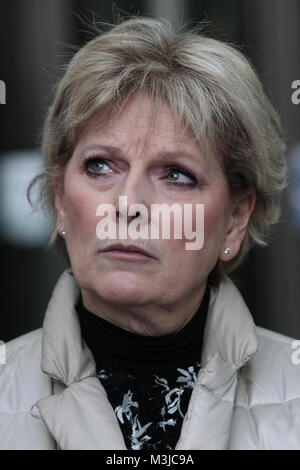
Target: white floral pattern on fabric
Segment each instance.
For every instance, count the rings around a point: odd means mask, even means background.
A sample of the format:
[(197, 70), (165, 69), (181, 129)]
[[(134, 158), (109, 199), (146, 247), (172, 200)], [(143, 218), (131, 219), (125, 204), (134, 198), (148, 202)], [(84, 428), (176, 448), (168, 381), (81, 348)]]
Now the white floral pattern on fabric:
[(122, 424), (124, 423), (123, 414), (125, 414), (126, 419), (130, 421), (131, 421), (132, 417), (132, 412), (130, 408), (133, 407), (138, 407), (138, 403), (132, 401), (132, 394), (129, 390), (126, 395), (124, 395), (123, 399), (123, 403), (117, 407), (116, 406), (115, 412), (118, 418)]
[[(161, 441), (157, 441), (157, 429), (161, 429), (163, 433), (167, 433), (168, 429), (173, 428), (183, 421), (184, 415), (183, 411), (181, 407), (182, 397), (187, 394), (186, 407), (191, 393), (197, 379), (197, 373), (200, 367), (200, 363), (196, 363), (195, 366), (190, 366), (186, 369), (180, 368), (175, 369), (181, 374), (177, 375), (176, 382), (177, 386), (172, 387), (166, 378), (151, 374), (153, 390), (157, 389), (159, 393), (155, 395), (148, 397), (148, 404), (150, 405), (152, 399), (155, 402), (161, 398), (161, 402), (158, 406), (159, 411), (159, 415), (153, 416), (153, 420), (145, 423), (141, 422), (141, 408), (139, 403), (137, 394), (130, 389), (123, 395), (122, 403), (116, 406), (114, 410), (119, 422), (123, 425), (127, 425), (127, 431), (126, 436), (132, 450), (141, 450), (147, 448), (149, 440), (152, 443), (150, 448), (155, 449)], [(102, 368), (98, 374), (99, 378), (105, 382), (111, 374), (109, 374)], [(168, 443), (165, 448), (172, 450), (172, 448)], [(121, 426), (123, 433), (125, 428)], [(149, 413), (151, 417), (151, 408)], [(142, 406), (145, 406), (144, 401)]]

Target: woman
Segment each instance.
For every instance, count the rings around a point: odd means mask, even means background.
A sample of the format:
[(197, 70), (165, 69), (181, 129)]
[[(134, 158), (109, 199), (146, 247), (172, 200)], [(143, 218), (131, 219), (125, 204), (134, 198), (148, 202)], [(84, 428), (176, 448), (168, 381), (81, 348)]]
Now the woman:
[[(7, 360), (1, 371), (1, 449), (132, 449), (139, 450), (192, 449), (300, 449), (300, 369), (292, 361), (291, 339), (256, 326), (242, 297), (229, 276), (255, 244), (265, 245), (269, 228), (279, 219), (279, 197), (286, 184), (286, 166), (279, 119), (264, 93), (257, 76), (244, 56), (229, 45), (192, 32), (174, 32), (167, 22), (151, 19), (133, 18), (96, 37), (76, 53), (58, 87), (44, 127), (42, 151), (45, 159), (45, 172), (42, 176), (42, 197), (52, 214), (54, 231), (50, 242), (62, 250), (70, 265), (58, 281), (47, 309), (42, 328), (24, 335), (7, 344)], [(150, 211), (156, 205), (176, 208), (169, 213), (170, 237), (137, 236), (162, 221)], [(175, 230), (186, 215), (196, 235), (203, 235), (203, 244), (195, 249), (187, 249), (188, 234), (176, 238)], [(129, 230), (123, 239), (120, 234), (121, 225)], [(197, 224), (197, 218), (203, 208), (203, 224)]]

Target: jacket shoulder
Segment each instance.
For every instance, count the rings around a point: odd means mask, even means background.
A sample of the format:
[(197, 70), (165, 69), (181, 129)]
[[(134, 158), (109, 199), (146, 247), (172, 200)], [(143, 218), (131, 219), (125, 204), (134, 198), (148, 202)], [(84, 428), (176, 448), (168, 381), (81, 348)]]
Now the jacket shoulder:
[(295, 359), (294, 339), (292, 338), (258, 326), (256, 326), (256, 330), (259, 344), (258, 350), (239, 371), (239, 385), (238, 404), (247, 408), (269, 404), (282, 404), (296, 400), (300, 410), (300, 364)]
[(278, 343), (288, 345), (290, 348), (292, 342), (296, 340), (295, 339), (291, 337), (276, 332), (256, 325), (256, 331), (259, 338), (265, 338), (269, 340), (270, 342), (270, 346), (272, 343), (274, 347), (276, 343)]
[(38, 350), (41, 351), (42, 333), (42, 328), (40, 328), (35, 330), (31, 331), (9, 341), (5, 345), (5, 364), (2, 365), (2, 369), (0, 369), (1, 372), (10, 368), (10, 366), (16, 366), (16, 362), (20, 361), (23, 356), (30, 354), (33, 350), (36, 354)]
[(230, 448), (235, 449), (300, 449), (300, 361), (295, 361), (294, 339), (289, 337), (260, 327), (256, 327), (259, 346), (258, 350), (238, 372), (238, 383), (235, 404), (235, 411), (233, 416)]
[(6, 343), (6, 351), (7, 355), (8, 353), (12, 354), (17, 351), (24, 347), (30, 348), (30, 346), (31, 346), (38, 341), (41, 341), (42, 337), (42, 328), (39, 328), (24, 334), (11, 340)]
[(16, 338), (5, 344), (6, 353), (5, 364), (0, 365), (0, 449), (5, 450), (22, 450), (55, 449), (55, 442), (41, 419), (37, 419), (36, 415), (31, 413), (32, 408), (36, 401), (41, 398), (46, 397), (52, 394), (52, 384), (51, 380), (41, 369), (42, 339), (43, 338), (42, 329), (37, 329)]
[(0, 365), (0, 413), (5, 413), (24, 412), (29, 410), (35, 400), (41, 398), (41, 394), (49, 392), (50, 378), (42, 372), (41, 367), (42, 341), (42, 328), (39, 328), (16, 338), (10, 341), (5, 344), (5, 363)]

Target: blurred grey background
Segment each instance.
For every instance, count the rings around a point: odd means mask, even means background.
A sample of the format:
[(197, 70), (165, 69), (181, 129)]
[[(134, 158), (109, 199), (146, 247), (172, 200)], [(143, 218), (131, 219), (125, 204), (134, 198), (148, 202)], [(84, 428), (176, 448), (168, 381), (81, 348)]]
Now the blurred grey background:
[(113, 22), (118, 10), (124, 16), (131, 14), (163, 17), (180, 24), (188, 20), (192, 26), (203, 20), (208, 22), (209, 35), (239, 46), (256, 67), (267, 94), (280, 115), (288, 147), (287, 156), (290, 173), (290, 186), (284, 195), (281, 221), (275, 229), (269, 248), (254, 248), (244, 264), (232, 277), (243, 295), (258, 325), (300, 339), (300, 106), (291, 102), (292, 82), (300, 79), (300, 0), (197, 0), (84, 0), (0, 0), (0, 79), (6, 83), (6, 104), (0, 106), (0, 230), (1, 282), (0, 339), (6, 341), (42, 326), (45, 311), (57, 279), (66, 266), (54, 253), (46, 250), (48, 218), (31, 214), (25, 200), (26, 184), (39, 169), (41, 161), (38, 149), (42, 125), (46, 109), (51, 101), (53, 88), (61, 73), (61, 66), (73, 54), (70, 45), (78, 47), (92, 37), (80, 18), (92, 19), (94, 14), (99, 20)]

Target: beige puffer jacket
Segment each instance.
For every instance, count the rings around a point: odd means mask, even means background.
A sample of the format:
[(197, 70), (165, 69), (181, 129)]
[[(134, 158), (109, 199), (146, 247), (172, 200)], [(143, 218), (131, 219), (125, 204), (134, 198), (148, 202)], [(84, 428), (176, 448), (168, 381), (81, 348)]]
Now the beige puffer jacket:
[[(300, 449), (300, 366), (292, 362), (292, 339), (254, 325), (252, 317), (241, 295), (232, 281), (228, 277), (218, 288), (212, 287), (201, 360), (202, 365), (175, 450), (205, 449)], [(81, 337), (80, 327), (75, 307), (80, 291), (70, 268), (61, 275), (46, 311), (43, 327), (10, 341), (6, 346), (6, 364), (0, 366), (0, 449), (127, 449), (114, 411), (109, 402), (105, 391), (96, 375), (95, 363), (91, 352)]]

